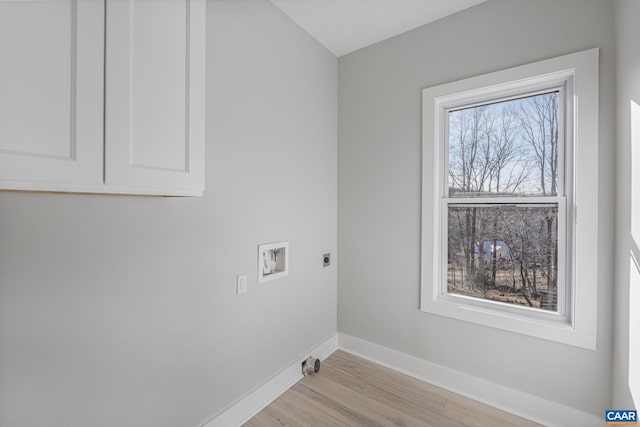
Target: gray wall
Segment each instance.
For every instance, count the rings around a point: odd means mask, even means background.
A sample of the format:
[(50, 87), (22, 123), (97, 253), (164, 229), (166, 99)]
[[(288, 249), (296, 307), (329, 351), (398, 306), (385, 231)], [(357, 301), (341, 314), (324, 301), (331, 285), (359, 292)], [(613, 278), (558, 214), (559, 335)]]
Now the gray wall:
[[(634, 135), (632, 140), (631, 125), (633, 120), (636, 130), (640, 132), (640, 116), (631, 117), (631, 104), (640, 105), (640, 54), (636, 43), (640, 38), (640, 30), (637, 21), (640, 16), (640, 3), (636, 0), (616, 0), (615, 5), (616, 33), (617, 92), (617, 177), (615, 270), (616, 274), (615, 311), (613, 407), (620, 408), (637, 407), (640, 402), (640, 354), (638, 354), (640, 342), (640, 322), (638, 311), (640, 304), (640, 285), (638, 269), (630, 259), (632, 240), (637, 248), (640, 243), (640, 213), (637, 209), (640, 205), (640, 153), (640, 135)], [(635, 396), (631, 394), (630, 383), (635, 385)], [(632, 369), (630, 379), (630, 362), (636, 370)], [(636, 210), (632, 210), (632, 200)], [(630, 350), (636, 353), (630, 355)], [(632, 234), (632, 220), (634, 229)]]
[[(322, 269), (322, 252), (336, 252), (337, 202), (337, 59), (265, 0), (208, 2), (206, 191), (204, 198), (163, 198), (54, 194), (0, 193), (0, 426), (197, 426), (293, 362), (305, 352), (336, 332), (336, 266)], [(290, 241), (291, 271), (288, 277), (257, 286), (257, 244), (282, 240)], [(244, 273), (249, 275), (249, 293), (235, 296), (235, 276)]]
[[(340, 58), (339, 69), (338, 227), (339, 231), (338, 330), (445, 366), (599, 415), (610, 403), (613, 253), (613, 163), (615, 150), (613, 137), (614, 63), (613, 3), (606, 0), (543, 0), (529, 1), (491, 0), (480, 5)], [(598, 283), (598, 344), (595, 352), (420, 312), (419, 307), (420, 284), (421, 182), (421, 90), (426, 87), (590, 48), (601, 47), (599, 187), (599, 204), (598, 254), (600, 261)]]

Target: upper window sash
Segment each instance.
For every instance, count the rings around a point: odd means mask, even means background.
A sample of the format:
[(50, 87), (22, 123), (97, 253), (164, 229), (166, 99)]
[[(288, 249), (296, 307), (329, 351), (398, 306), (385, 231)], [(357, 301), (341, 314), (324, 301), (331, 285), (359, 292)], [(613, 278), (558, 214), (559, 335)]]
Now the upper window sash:
[[(572, 165), (566, 163), (566, 159), (572, 159), (571, 153), (566, 154), (567, 146), (566, 141), (572, 141), (571, 119), (568, 124), (566, 119), (571, 117), (572, 104), (566, 100), (571, 98), (573, 91), (570, 85), (573, 77), (567, 77), (562, 80), (558, 81), (556, 76), (545, 84), (537, 78), (535, 85), (523, 84), (522, 87), (536, 87), (530, 93), (517, 88), (510, 84), (493, 92), (486, 93), (484, 98), (477, 94), (472, 95), (474, 102), (464, 102), (465, 98), (451, 100), (442, 102), (440, 114), (444, 121), (442, 125), (443, 136), (441, 141), (436, 142), (441, 146), (442, 153), (440, 166), (441, 192), (442, 198), (479, 198), (516, 197), (530, 197), (570, 196), (571, 180), (565, 185), (567, 175), (571, 175)], [(516, 101), (523, 101), (544, 95), (558, 93), (557, 106), (557, 123), (558, 137), (556, 149), (556, 163), (557, 167), (555, 175), (556, 190), (554, 194), (545, 194), (533, 191), (511, 192), (507, 191), (502, 194), (488, 192), (484, 194), (480, 191), (475, 192), (459, 189), (457, 194), (452, 192), (451, 177), (450, 161), (452, 148), (451, 121), (452, 115), (475, 108), (486, 106), (490, 108), (500, 104), (504, 106), (508, 104), (514, 105)], [(500, 96), (495, 94), (500, 91)]]

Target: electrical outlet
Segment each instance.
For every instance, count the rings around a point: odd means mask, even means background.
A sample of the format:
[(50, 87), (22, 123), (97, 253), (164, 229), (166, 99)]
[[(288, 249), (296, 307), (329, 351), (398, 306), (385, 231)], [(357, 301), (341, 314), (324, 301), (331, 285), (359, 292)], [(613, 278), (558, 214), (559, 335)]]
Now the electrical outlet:
[(246, 293), (248, 288), (247, 283), (247, 275), (238, 275), (237, 278), (237, 284), (236, 291), (237, 295)]
[(330, 253), (327, 253), (323, 254), (323, 267), (326, 267), (330, 265)]

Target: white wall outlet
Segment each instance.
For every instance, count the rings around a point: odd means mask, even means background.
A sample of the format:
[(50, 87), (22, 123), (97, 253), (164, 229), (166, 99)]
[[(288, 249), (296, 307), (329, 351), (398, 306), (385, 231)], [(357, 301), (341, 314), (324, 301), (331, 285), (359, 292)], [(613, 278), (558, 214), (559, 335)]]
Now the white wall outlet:
[(247, 275), (238, 275), (237, 278), (237, 283), (236, 291), (237, 295), (246, 293), (248, 288), (247, 283)]

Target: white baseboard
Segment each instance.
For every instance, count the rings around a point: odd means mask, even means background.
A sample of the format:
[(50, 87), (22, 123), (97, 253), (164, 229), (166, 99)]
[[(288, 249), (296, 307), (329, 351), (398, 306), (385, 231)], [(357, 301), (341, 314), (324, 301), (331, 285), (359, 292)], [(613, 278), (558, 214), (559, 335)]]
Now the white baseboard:
[(574, 426), (579, 427), (595, 426), (600, 427), (604, 424), (604, 415), (600, 418), (592, 414), (551, 401), (439, 365), (398, 351), (345, 334), (338, 333), (338, 348), (381, 365), (453, 392), (503, 410), (546, 426), (570, 427)]
[(296, 361), (229, 407), (205, 423), (200, 427), (226, 427), (242, 425), (301, 379), (301, 362), (311, 355), (324, 360), (338, 348), (418, 379), (549, 427), (577, 427), (602, 426), (605, 420), (593, 414), (582, 411), (452, 369), (364, 340), (340, 332), (301, 356)]
[(203, 427), (222, 427), (239, 426), (246, 422), (268, 405), (302, 378), (301, 367), (302, 361), (311, 356), (323, 360), (337, 350), (337, 345), (338, 339), (336, 334), (313, 349), (301, 356), (289, 366), (257, 388), (246, 395), (214, 417), (200, 426)]

